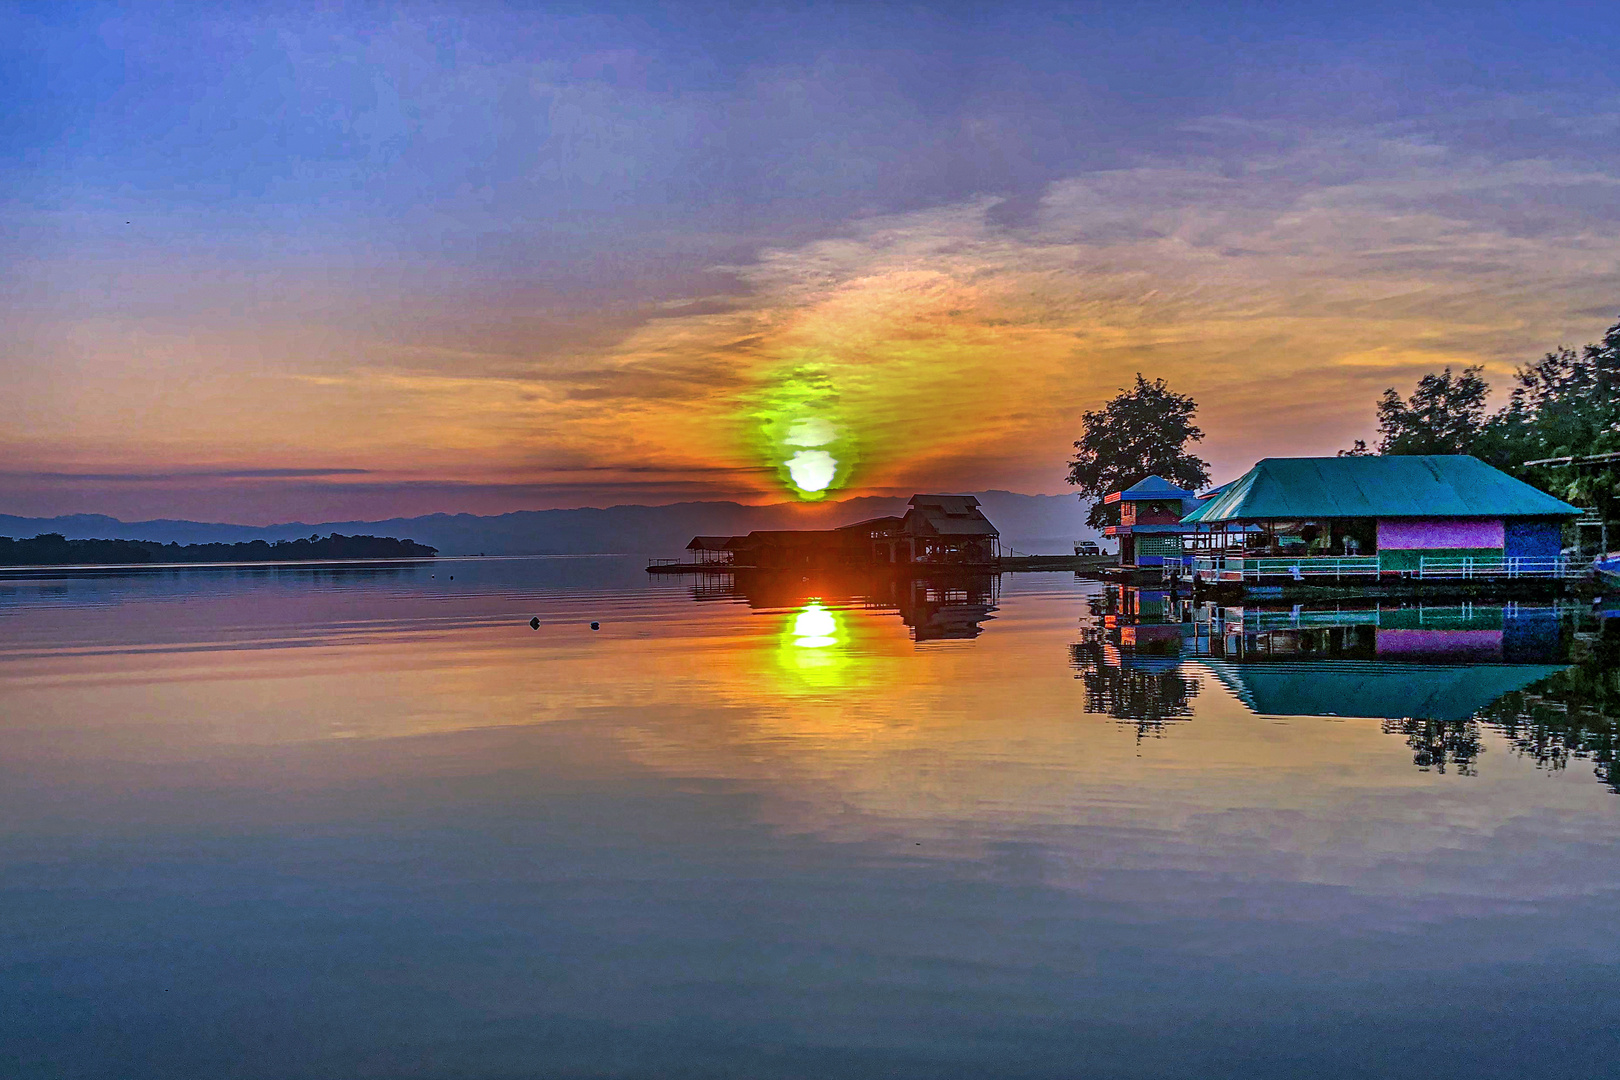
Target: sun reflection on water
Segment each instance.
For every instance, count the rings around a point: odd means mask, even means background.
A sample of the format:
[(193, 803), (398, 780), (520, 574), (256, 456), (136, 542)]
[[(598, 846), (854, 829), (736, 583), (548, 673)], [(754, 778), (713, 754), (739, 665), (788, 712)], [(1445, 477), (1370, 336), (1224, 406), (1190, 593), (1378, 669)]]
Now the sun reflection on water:
[(854, 652), (844, 613), (827, 607), (820, 600), (812, 600), (785, 618), (776, 658), (780, 669), (794, 678), (783, 689), (793, 685), (826, 690), (846, 684)]
[(795, 646), (802, 648), (823, 648), (836, 644), (838, 639), (838, 620), (819, 601), (813, 601), (795, 615), (791, 632)]

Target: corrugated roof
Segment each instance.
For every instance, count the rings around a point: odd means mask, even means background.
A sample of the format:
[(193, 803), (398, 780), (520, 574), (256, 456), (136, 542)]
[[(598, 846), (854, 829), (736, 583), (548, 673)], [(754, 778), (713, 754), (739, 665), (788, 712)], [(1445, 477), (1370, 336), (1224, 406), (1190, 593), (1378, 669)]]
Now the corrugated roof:
[(974, 513), (979, 504), (975, 497), (968, 495), (950, 495), (916, 494), (908, 502), (909, 506), (921, 508), (936, 508), (949, 515), (969, 515)]
[(1321, 458), (1274, 458), (1262, 460), (1220, 494), (1209, 499), (1182, 520), (1186, 523), (1208, 523), (1239, 520), (1290, 520), (1324, 518), (1477, 517), (1545, 517), (1578, 515), (1579, 510), (1468, 455), (1396, 456), (1392, 455)]
[(726, 546), (732, 550), (772, 546), (781, 547), (832, 546), (846, 542), (846, 535), (834, 530), (755, 530), (744, 536), (731, 537)]
[(924, 519), (936, 534), (944, 536), (979, 536), (994, 537), (1000, 534), (991, 522), (981, 516), (973, 519), (968, 519), (928, 514), (924, 513)]
[(866, 533), (885, 531), (892, 531), (898, 528), (903, 521), (903, 517), (891, 515), (868, 519), (838, 527), (835, 531), (853, 533), (857, 532)]
[(1195, 497), (1193, 492), (1178, 487), (1161, 477), (1152, 474), (1121, 492), (1106, 493), (1103, 500), (1105, 504), (1123, 501), (1146, 501), (1176, 499), (1191, 499)]
[(979, 502), (974, 496), (917, 494), (909, 500), (910, 509), (905, 519), (909, 531), (944, 536), (977, 536), (994, 537), (1000, 534), (979, 509)]

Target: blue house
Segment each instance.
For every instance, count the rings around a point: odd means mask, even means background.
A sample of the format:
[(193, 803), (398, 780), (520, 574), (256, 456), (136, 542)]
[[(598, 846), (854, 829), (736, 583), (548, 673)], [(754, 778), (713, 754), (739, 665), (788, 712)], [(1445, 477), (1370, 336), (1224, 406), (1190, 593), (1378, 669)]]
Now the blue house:
[(1192, 491), (1181, 488), (1154, 474), (1124, 490), (1107, 494), (1103, 499), (1104, 504), (1118, 504), (1120, 508), (1120, 524), (1104, 527), (1103, 534), (1119, 541), (1119, 564), (1123, 567), (1163, 567), (1167, 562), (1178, 564), (1183, 560), (1183, 536), (1193, 530), (1182, 524), (1183, 517), (1201, 504)]

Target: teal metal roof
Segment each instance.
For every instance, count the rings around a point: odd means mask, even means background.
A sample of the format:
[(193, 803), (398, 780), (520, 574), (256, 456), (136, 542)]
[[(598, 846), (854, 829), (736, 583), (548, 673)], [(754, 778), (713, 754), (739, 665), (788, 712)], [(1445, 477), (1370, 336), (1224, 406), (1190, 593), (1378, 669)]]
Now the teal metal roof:
[(1555, 517), (1576, 515), (1581, 511), (1468, 455), (1399, 456), (1391, 455), (1320, 458), (1271, 458), (1260, 461), (1246, 474), (1182, 519), (1184, 523), (1210, 523), (1240, 520), (1289, 520), (1327, 518), (1476, 517)]

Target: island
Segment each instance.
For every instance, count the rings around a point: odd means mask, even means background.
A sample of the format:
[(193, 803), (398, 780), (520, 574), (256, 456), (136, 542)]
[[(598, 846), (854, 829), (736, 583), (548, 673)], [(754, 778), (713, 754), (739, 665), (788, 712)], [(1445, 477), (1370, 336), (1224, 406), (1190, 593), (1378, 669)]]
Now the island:
[(271, 542), (260, 540), (238, 543), (165, 544), (154, 541), (107, 539), (67, 539), (63, 534), (50, 533), (27, 539), (0, 538), (0, 566), (109, 565), (206, 563), (433, 559), (439, 550), (407, 539), (337, 534)]

